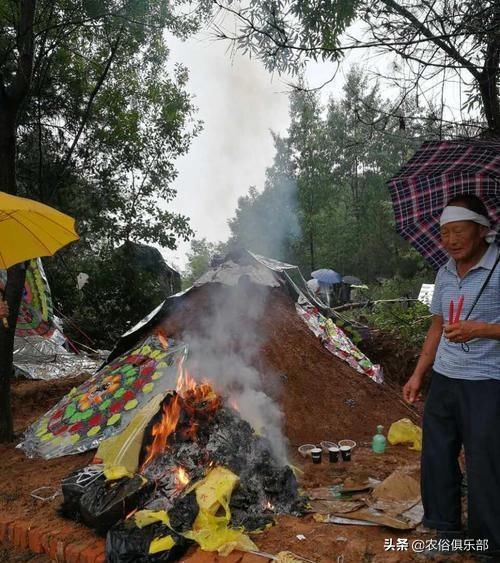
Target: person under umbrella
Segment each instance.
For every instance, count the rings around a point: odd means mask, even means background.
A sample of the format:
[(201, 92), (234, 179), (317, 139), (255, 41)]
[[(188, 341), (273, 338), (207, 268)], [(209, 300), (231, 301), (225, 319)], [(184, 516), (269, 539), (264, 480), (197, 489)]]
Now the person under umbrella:
[(438, 535), (449, 540), (461, 538), (461, 472), (458, 459), (463, 444), (465, 455), (468, 489), (468, 524), (467, 537), (487, 542), (487, 546), (493, 557), (500, 555), (500, 269), (500, 249), (493, 242), (495, 233), (491, 231), (488, 212), (483, 202), (475, 195), (463, 194), (451, 199), (443, 210), (440, 220), (441, 243), (450, 258), (438, 271), (431, 305), (432, 321), (416, 367), (403, 389), (403, 398), (411, 404), (416, 400), (427, 372), (431, 369), (431, 381), (423, 416), (423, 442), (421, 466), (421, 484), (425, 526), (438, 530)]

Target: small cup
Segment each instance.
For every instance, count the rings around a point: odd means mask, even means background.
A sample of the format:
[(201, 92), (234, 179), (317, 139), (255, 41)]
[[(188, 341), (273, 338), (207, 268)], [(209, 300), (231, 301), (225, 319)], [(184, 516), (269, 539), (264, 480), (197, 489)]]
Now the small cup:
[(340, 451), (343, 461), (346, 462), (351, 461), (351, 452), (352, 448), (349, 446), (342, 446), (340, 447)]
[(322, 453), (322, 449), (320, 448), (315, 448), (310, 451), (313, 463), (316, 464), (320, 464), (321, 462)]
[(340, 451), (338, 447), (332, 447), (328, 448), (329, 455), (329, 459), (330, 463), (337, 463), (339, 460), (339, 451)]

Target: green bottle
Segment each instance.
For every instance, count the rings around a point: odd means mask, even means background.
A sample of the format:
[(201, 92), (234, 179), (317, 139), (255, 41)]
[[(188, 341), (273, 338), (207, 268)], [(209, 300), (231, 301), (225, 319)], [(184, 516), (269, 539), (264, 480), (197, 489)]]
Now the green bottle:
[(383, 433), (383, 429), (385, 428), (381, 425), (377, 425), (377, 434), (373, 436), (372, 443), (372, 451), (376, 453), (384, 453), (386, 446), (386, 439)]

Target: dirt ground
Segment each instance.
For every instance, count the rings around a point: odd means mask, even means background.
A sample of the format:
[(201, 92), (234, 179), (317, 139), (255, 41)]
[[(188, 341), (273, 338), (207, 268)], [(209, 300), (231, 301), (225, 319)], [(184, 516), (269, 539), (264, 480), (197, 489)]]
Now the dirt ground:
[[(290, 463), (296, 467), (300, 484), (303, 489), (334, 485), (349, 477), (358, 481), (370, 477), (382, 480), (398, 468), (404, 468), (415, 477), (419, 478), (419, 454), (403, 446), (389, 446), (383, 455), (372, 454), (369, 445), (377, 424), (383, 424), (387, 431), (391, 423), (405, 416), (419, 423), (421, 409), (411, 409), (400, 400), (400, 386), (389, 382), (379, 385), (330, 354), (297, 316), (290, 300), (277, 293), (268, 304), (259, 324), (262, 345), (256, 367), (270, 379), (264, 385), (281, 405), (284, 415), (284, 429), (289, 441)], [(421, 557), (409, 549), (397, 552), (384, 550), (384, 540), (400, 538), (426, 540), (429, 536), (416, 531), (397, 533), (389, 528), (319, 523), (309, 514), (301, 518), (276, 516), (276, 525), (253, 538), (261, 551), (271, 553), (287, 550), (316, 563), (416, 561)], [(29, 519), (33, 526), (56, 528), (62, 520), (56, 511), (61, 501), (60, 496), (44, 501), (33, 498), (32, 493), (43, 486), (42, 497), (59, 492), (61, 480), (72, 471), (89, 463), (93, 456), (93, 452), (50, 460), (29, 459), (13, 445), (0, 445), (0, 513), (7, 513), (21, 519)], [(19, 439), (26, 427), (47, 411), (74, 386), (80, 385), (84, 376), (51, 382), (37, 381), (16, 381), (13, 385), (12, 396), (15, 430)], [(309, 458), (301, 458), (296, 447), (303, 443), (318, 443), (322, 440), (336, 441), (345, 438), (354, 439), (358, 444), (349, 463), (330, 464), (324, 459), (320, 465), (313, 465)], [(200, 289), (176, 318), (169, 325), (177, 335), (217, 303)], [(0, 549), (0, 561), (13, 562), (45, 563), (47, 559)], [(71, 523), (76, 537), (83, 541), (95, 537), (94, 532), (82, 525)], [(447, 561), (470, 561), (466, 556), (446, 557)], [(408, 374), (398, 373), (396, 379), (404, 378)]]
[[(378, 527), (352, 526), (318, 523), (311, 514), (300, 518), (282, 516), (276, 517), (276, 525), (253, 538), (261, 551), (274, 554), (286, 549), (317, 563), (338, 562), (383, 562), (416, 561), (419, 557), (410, 551), (390, 552), (384, 550), (384, 541), (389, 538), (406, 538), (410, 542), (415, 539), (427, 539), (428, 536), (413, 532), (398, 533), (387, 528)], [(29, 519), (33, 526), (56, 528), (61, 521), (57, 511), (61, 497), (46, 501), (37, 500), (30, 494), (40, 487), (49, 487), (42, 492), (48, 496), (58, 490), (61, 479), (73, 470), (90, 462), (93, 454), (88, 453), (51, 460), (29, 459), (13, 445), (2, 445), (0, 449), (0, 468), (3, 479), (0, 485), (0, 512), (14, 515), (22, 519)], [(418, 477), (419, 465), (419, 454), (402, 446), (390, 446), (382, 456), (371, 453), (367, 442), (361, 441), (355, 449), (350, 463), (329, 464), (324, 458), (320, 465), (315, 465), (300, 456), (294, 447), (290, 446), (290, 462), (299, 469), (299, 480), (304, 489), (326, 486), (341, 482), (348, 477), (358, 481), (371, 477), (383, 480), (396, 468), (406, 468), (413, 476)], [(18, 381), (14, 384), (13, 397), (16, 432), (20, 431), (51, 407), (57, 399), (81, 382), (82, 378), (74, 378), (63, 381), (51, 382)], [(0, 551), (0, 561), (7, 563), (46, 563), (50, 560), (44, 556), (19, 553), (4, 549)], [(76, 523), (71, 523), (75, 535), (82, 541), (94, 537), (94, 531)], [(469, 561), (464, 557), (455, 557), (447, 561)], [(306, 537), (303, 541), (296, 537), (301, 534)]]

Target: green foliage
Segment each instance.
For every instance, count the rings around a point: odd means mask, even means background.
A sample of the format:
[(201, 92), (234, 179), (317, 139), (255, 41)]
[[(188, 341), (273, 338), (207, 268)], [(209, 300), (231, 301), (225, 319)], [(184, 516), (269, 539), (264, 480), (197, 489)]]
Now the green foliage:
[[(136, 256), (123, 247), (117, 250), (97, 256), (85, 250), (79, 242), (74, 247), (60, 253), (55, 258), (44, 260), (56, 308), (63, 316), (65, 334), (75, 341), (88, 346), (108, 349), (114, 345), (118, 337), (157, 307), (168, 295), (162, 275), (163, 271), (160, 264), (140, 264)], [(76, 289), (77, 276), (82, 271), (90, 277), (82, 289)]]
[(338, 60), (342, 58), (341, 41), (342, 34), (354, 20), (362, 3), (358, 0), (325, 0), (321, 2), (306, 0), (281, 0), (277, 1), (261, 0), (253, 0), (242, 7), (235, 8), (231, 0), (218, 0), (216, 4), (239, 14), (240, 18), (239, 26), (241, 33), (238, 38), (238, 46), (244, 52), (258, 55), (267, 67), (272, 70), (297, 72), (305, 58), (316, 60), (323, 59)]
[[(431, 315), (428, 306), (416, 301), (411, 301), (400, 303), (377, 303), (373, 305), (369, 304), (361, 309), (354, 309), (344, 314), (371, 327), (379, 329), (384, 332), (392, 333), (407, 344), (418, 347), (422, 345), (431, 322)], [(423, 275), (408, 279), (397, 277), (384, 280), (380, 283), (371, 285), (368, 290), (363, 290), (359, 300), (373, 301), (397, 299), (401, 298), (416, 299), (423, 283), (428, 283), (433, 277), (429, 274), (421, 274)]]
[[(179, 239), (187, 240), (193, 235), (188, 218), (168, 209), (175, 195), (176, 159), (187, 152), (191, 141), (201, 129), (191, 97), (186, 90), (188, 69), (170, 62), (166, 41), (167, 31), (183, 39), (197, 30), (207, 12), (201, 8), (182, 14), (180, 2), (132, 0), (38, 0), (36, 4), (32, 82), (30, 93), (20, 108), (17, 121), (17, 181), (19, 193), (56, 207), (76, 218), (81, 241), (58, 259), (49, 266), (53, 295), (63, 313), (87, 331), (101, 345), (109, 345), (131, 321), (135, 322), (165, 298), (165, 288), (158, 288), (156, 275), (129, 268), (113, 251), (127, 241), (153, 242), (173, 250)], [(19, 25), (20, 2), (0, 2), (0, 85), (12, 83), (19, 53), (14, 32)], [(76, 274), (81, 271), (90, 274), (89, 284), (80, 292), (76, 289)]]
[(345, 275), (355, 275), (365, 282), (372, 282), (379, 278), (401, 277), (408, 279), (429, 271), (420, 255), (396, 234), (392, 208), (386, 182), (413, 153), (420, 143), (422, 134), (432, 138), (434, 132), (415, 107), (407, 106), (415, 118), (405, 130), (400, 129), (399, 120), (387, 118), (383, 112), (384, 103), (377, 84), (371, 85), (363, 73), (354, 68), (348, 75), (342, 98), (336, 101), (331, 100), (326, 109), (321, 106), (317, 94), (310, 92), (293, 92), (290, 101), (291, 125), (285, 138), (275, 136), (276, 157), (273, 166), (268, 169), (263, 192), (252, 187), (246, 197), (240, 199), (234, 218), (229, 222), (233, 240), (254, 251), (298, 264), (305, 275), (318, 268), (331, 268)]
[(187, 265), (185, 270), (182, 275), (182, 285), (183, 289), (189, 288), (193, 283), (209, 269), (213, 258), (217, 256), (224, 256), (228, 247), (228, 243), (211, 243), (204, 238), (199, 240), (195, 239), (191, 240), (191, 248), (187, 255)]
[(407, 344), (421, 347), (423, 343), (431, 322), (431, 315), (427, 306), (419, 302), (415, 302), (410, 304), (380, 304), (376, 305), (368, 312), (364, 312), (363, 319), (370, 327), (374, 327), (386, 332), (391, 332), (401, 339)]
[[(428, 3), (411, 0), (327, 0), (320, 2), (305, 0), (252, 0), (242, 6), (232, 0), (216, 0), (215, 4), (237, 16), (236, 32), (218, 34), (223, 38), (231, 38), (239, 50), (259, 58), (270, 71), (300, 74), (310, 60), (325, 60), (339, 64), (346, 53), (365, 53), (368, 66), (377, 54), (383, 53), (391, 59), (390, 70), (384, 70), (384, 78), (391, 87), (397, 84), (407, 93), (416, 92), (423, 103), (432, 111), (432, 90), (452, 80), (466, 93), (462, 109), (468, 110), (469, 116), (460, 113), (455, 134), (460, 135), (458, 128), (462, 126), (466, 135), (474, 136), (486, 126), (496, 135), (500, 135), (500, 104), (498, 42), (497, 32), (500, 22), (498, 2), (494, 0), (446, 1)], [(385, 109), (386, 116), (401, 117), (403, 128), (407, 114), (399, 100), (388, 100)], [(454, 120), (454, 110), (447, 112), (446, 94), (433, 118), (444, 126), (443, 114)]]
[(189, 74), (184, 67), (170, 64), (164, 37), (165, 29), (183, 37), (196, 28), (196, 17), (179, 19), (164, 0), (102, 3), (67, 1), (48, 2), (42, 0), (38, 6), (32, 95), (20, 114), (18, 180), (20, 192), (55, 206), (77, 218), (79, 232), (87, 241), (99, 246), (114, 247), (127, 240), (141, 240), (175, 248), (177, 238), (187, 239), (193, 234), (185, 216), (167, 210), (176, 193), (171, 184), (176, 176), (175, 159), (187, 152), (192, 139), (200, 130), (200, 122), (194, 119), (195, 108), (185, 88)]

